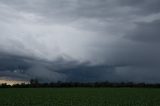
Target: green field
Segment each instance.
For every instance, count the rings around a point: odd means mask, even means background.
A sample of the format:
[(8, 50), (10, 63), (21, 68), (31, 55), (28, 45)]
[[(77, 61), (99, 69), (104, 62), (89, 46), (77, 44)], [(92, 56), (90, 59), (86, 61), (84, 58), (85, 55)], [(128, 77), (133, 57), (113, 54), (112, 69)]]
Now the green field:
[(10, 88), (6, 89), (0, 89), (0, 106), (160, 106), (160, 89), (142, 88)]

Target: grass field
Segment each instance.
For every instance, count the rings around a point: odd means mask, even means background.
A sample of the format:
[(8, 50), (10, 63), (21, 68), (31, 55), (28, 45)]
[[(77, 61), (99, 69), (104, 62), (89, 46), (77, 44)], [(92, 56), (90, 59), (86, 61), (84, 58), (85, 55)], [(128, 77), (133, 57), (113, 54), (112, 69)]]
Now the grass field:
[(142, 88), (11, 88), (7, 89), (0, 89), (0, 106), (160, 106), (160, 89)]

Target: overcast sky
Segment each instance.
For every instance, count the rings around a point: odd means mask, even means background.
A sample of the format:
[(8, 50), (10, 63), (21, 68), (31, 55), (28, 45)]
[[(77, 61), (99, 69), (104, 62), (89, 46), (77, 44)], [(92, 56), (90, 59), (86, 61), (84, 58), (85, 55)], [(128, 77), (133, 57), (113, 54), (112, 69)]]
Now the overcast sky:
[(160, 0), (0, 0), (0, 79), (15, 79), (28, 80), (32, 78), (36, 78), (42, 81), (82, 81), (86, 82), (91, 81), (123, 81), (144, 82), (155, 83), (160, 82), (160, 7)]

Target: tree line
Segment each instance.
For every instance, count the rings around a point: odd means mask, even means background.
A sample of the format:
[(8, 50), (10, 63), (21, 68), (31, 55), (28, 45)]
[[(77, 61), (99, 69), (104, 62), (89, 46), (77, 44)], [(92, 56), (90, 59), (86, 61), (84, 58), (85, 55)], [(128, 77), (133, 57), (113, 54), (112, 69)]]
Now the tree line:
[(19, 84), (7, 85), (7, 83), (0, 84), (0, 88), (45, 88), (49, 87), (56, 88), (66, 87), (64, 88), (75, 87), (90, 87), (94, 88), (103, 87), (132, 87), (130, 88), (135, 87), (139, 87), (154, 88), (160, 88), (160, 83), (153, 84), (145, 83), (141, 83), (125, 82), (119, 82), (121, 83), (114, 82), (110, 82), (106, 81), (102, 82), (84, 82), (86, 83), (82, 82), (62, 82), (60, 81), (48, 83), (38, 83), (40, 82), (36, 79), (32, 79), (31, 78), (30, 83), (27, 84), (23, 83)]

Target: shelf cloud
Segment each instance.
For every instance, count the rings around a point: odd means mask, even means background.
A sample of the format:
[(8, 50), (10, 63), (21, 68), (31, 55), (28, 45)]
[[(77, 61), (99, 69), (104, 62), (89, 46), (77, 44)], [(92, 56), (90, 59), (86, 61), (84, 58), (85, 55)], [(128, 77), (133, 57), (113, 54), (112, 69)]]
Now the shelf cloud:
[(30, 1), (26, 0), (11, 0), (13, 1), (0, 0), (0, 73), (0, 77), (3, 78), (22, 80), (28, 80), (35, 77), (41, 81), (81, 81), (85, 82), (92, 81), (126, 81), (155, 83), (160, 82), (159, 74), (160, 76), (160, 29), (160, 0), (141, 0), (137, 1), (133, 0), (58, 0), (34, 0)]

